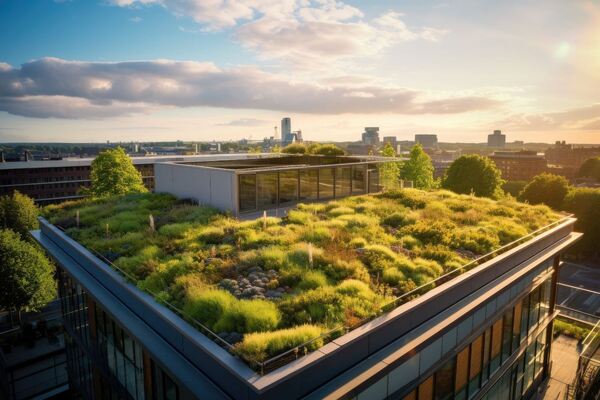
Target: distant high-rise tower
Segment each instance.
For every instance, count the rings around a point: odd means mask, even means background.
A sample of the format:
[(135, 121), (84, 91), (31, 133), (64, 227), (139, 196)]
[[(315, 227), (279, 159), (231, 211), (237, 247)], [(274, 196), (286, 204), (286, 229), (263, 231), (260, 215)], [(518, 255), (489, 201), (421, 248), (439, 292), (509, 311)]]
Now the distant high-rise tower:
[(488, 147), (492, 147), (503, 148), (505, 147), (506, 139), (506, 135), (502, 134), (500, 130), (494, 130), (492, 135), (488, 135), (488, 141), (487, 143)]
[(436, 134), (415, 134), (415, 143), (417, 143), (421, 144), (423, 148), (436, 148), (438, 144), (438, 139)]
[(293, 138), (291, 128), (291, 118), (287, 117), (281, 120), (281, 140), (283, 145), (287, 145), (293, 142)]
[(375, 146), (379, 145), (380, 141), (379, 136), (379, 127), (365, 127), (365, 131), (362, 134), (362, 143), (366, 145), (370, 145)]

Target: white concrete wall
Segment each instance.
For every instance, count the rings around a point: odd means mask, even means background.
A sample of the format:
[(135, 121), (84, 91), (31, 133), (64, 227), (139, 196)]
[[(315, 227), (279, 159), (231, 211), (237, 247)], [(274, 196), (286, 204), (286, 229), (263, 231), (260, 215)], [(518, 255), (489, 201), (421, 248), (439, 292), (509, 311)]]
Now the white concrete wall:
[(237, 188), (235, 171), (208, 168), (190, 165), (167, 163), (158, 163), (154, 165), (155, 181), (155, 192), (160, 193), (170, 193), (181, 199), (190, 198), (195, 200), (202, 204), (210, 205), (223, 211), (230, 211), (237, 216)]

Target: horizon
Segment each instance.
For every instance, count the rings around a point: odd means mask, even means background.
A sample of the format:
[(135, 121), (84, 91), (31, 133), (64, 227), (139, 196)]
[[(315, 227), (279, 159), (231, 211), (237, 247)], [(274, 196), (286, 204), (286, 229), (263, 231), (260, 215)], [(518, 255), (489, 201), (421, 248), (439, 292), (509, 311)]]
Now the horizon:
[(442, 143), (482, 143), (494, 129), (501, 129), (509, 142), (551, 144), (559, 140), (574, 144), (600, 145), (600, 5), (591, 1), (566, 3), (556, 0), (540, 3), (533, 1), (482, 4), (473, 0), (445, 1), (362, 1), (308, 0), (219, 2), (163, 0), (48, 0), (25, 2), (11, 1), (0, 2), (0, 36), (11, 39), (0, 42), (0, 143), (78, 143), (191, 141), (195, 142), (257, 140), (272, 136), (282, 117), (291, 117), (293, 130), (301, 129), (305, 140), (323, 142), (357, 142), (365, 126), (380, 126), (380, 135), (410, 141), (417, 133), (435, 133)]

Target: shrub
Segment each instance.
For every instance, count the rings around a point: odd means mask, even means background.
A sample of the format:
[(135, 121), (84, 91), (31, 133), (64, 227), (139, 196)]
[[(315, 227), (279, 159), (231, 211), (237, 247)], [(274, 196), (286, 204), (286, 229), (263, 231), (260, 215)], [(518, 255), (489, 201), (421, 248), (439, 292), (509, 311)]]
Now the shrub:
[(406, 213), (394, 212), (383, 219), (382, 222), (384, 224), (394, 228), (399, 228), (404, 226), (408, 224), (414, 223), (414, 220), (409, 219)]
[(262, 361), (310, 341), (311, 343), (306, 344), (306, 351), (312, 351), (319, 348), (323, 345), (323, 339), (318, 339), (322, 332), (322, 328), (314, 325), (305, 324), (293, 328), (283, 329), (271, 332), (252, 333), (245, 335), (243, 341), (235, 345), (235, 352), (245, 359), (257, 361)]
[(225, 235), (223, 229), (219, 227), (213, 226), (208, 226), (200, 231), (198, 235), (198, 239), (208, 244), (219, 244), (222, 242)]
[(226, 311), (231, 309), (237, 300), (233, 295), (226, 291), (222, 290), (212, 289), (204, 291), (199, 291), (192, 287), (188, 293), (187, 300), (183, 309), (185, 313), (212, 329), (220, 318), (223, 316)]
[(355, 210), (353, 208), (342, 206), (340, 206), (329, 210), (329, 215), (335, 217), (347, 214), (354, 214)]
[(305, 290), (315, 289), (319, 287), (327, 286), (327, 278), (323, 272), (319, 271), (306, 271), (303, 275), (302, 279), (298, 285), (298, 289)]
[(275, 304), (270, 301), (258, 299), (250, 300), (236, 300), (229, 308), (225, 309), (223, 313), (214, 326), (214, 330), (218, 332), (236, 332), (240, 333), (257, 332), (262, 332), (272, 330), (278, 326), (281, 319), (281, 315)]
[(382, 276), (383, 281), (386, 283), (394, 286), (399, 284), (402, 281), (406, 280), (406, 278), (404, 274), (395, 267), (389, 267), (384, 270)]
[(423, 243), (449, 245), (453, 240), (453, 233), (456, 228), (456, 225), (448, 221), (430, 221), (418, 220), (415, 224), (407, 226), (401, 229), (401, 233), (404, 235), (410, 235)]

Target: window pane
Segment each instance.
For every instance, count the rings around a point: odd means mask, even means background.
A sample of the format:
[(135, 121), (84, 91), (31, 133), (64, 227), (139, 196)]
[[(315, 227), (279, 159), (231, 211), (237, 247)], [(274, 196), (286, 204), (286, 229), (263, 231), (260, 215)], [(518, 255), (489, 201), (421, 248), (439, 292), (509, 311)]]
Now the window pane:
[(413, 390), (413, 391), (406, 395), (403, 399), (404, 400), (416, 400), (416, 390)]
[(380, 191), (379, 180), (379, 173), (376, 164), (369, 164), (368, 167), (368, 185), (369, 183), (368, 192), (371, 193), (375, 193)]
[(482, 357), (483, 336), (481, 335), (472, 342), (471, 347), (470, 361), (469, 384), (469, 397), (476, 393), (479, 388)]
[(335, 195), (337, 197), (347, 196), (351, 194), (351, 183), (352, 171), (350, 167), (343, 167), (339, 168), (336, 168), (336, 172)]
[(418, 390), (418, 399), (421, 400), (432, 400), (433, 396), (433, 376), (430, 376), (430, 377), (420, 384)]
[(538, 286), (530, 295), (530, 299), (529, 304), (530, 308), (529, 317), (529, 331), (537, 325), (539, 314), (539, 298), (540, 290)]
[(256, 209), (256, 175), (252, 174), (253, 175), (239, 175), (239, 203), (240, 211), (247, 211)]
[(482, 376), (482, 381), (484, 382), (488, 380), (489, 374), (490, 349), (491, 345), (491, 328), (488, 328), (484, 333), (483, 359)]
[(512, 325), (513, 321), (513, 310), (511, 309), (504, 314), (503, 321), (503, 334), (502, 357), (502, 361), (505, 361), (510, 356), (511, 352)]
[(468, 377), (469, 355), (469, 345), (464, 349), (458, 353), (457, 357), (456, 368), (455, 391), (457, 393), (466, 391), (466, 386)]
[(365, 181), (366, 175), (365, 177), (366, 165), (361, 165), (352, 167), (352, 194), (361, 194), (365, 193)]
[(502, 318), (495, 322), (492, 328), (492, 337), (491, 352), (490, 371), (490, 375), (499, 367), (500, 363), (502, 343), (502, 334), (503, 320)]
[(454, 377), (454, 367), (455, 359), (451, 359), (435, 373), (435, 378), (434, 382), (435, 386), (435, 390), (434, 391), (436, 400), (443, 400), (451, 398), (453, 393)]
[(283, 205), (292, 203), (298, 200), (298, 170), (293, 170), (291, 171), (283, 171), (279, 173), (279, 202)]
[(319, 171), (319, 199), (326, 199), (334, 197), (334, 168), (320, 168)]
[(514, 352), (518, 347), (520, 342), (519, 338), (520, 338), (522, 311), (522, 303), (517, 303), (514, 308), (513, 329), (512, 347), (511, 351)]
[(278, 187), (277, 183), (278, 179), (277, 173), (261, 173), (257, 175), (257, 193), (258, 201), (257, 205), (259, 209), (274, 208), (277, 204), (277, 191)]
[(300, 170), (300, 200), (316, 200), (318, 197), (318, 169), (309, 169), (305, 170)]
[(522, 301), (522, 309), (521, 314), (522, 312), (521, 321), (521, 326), (520, 341), (522, 341), (526, 338), (528, 330), (529, 308), (529, 296), (525, 296)]

